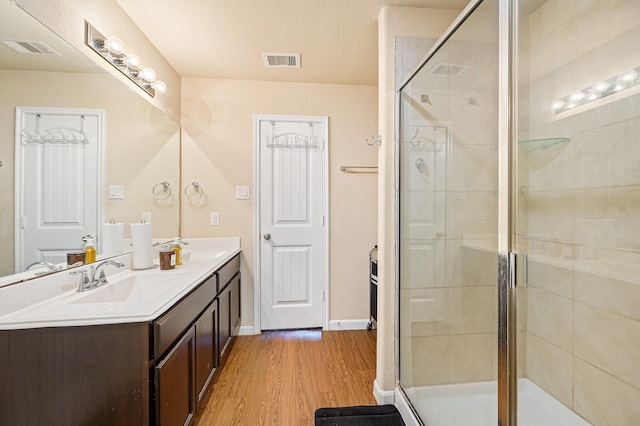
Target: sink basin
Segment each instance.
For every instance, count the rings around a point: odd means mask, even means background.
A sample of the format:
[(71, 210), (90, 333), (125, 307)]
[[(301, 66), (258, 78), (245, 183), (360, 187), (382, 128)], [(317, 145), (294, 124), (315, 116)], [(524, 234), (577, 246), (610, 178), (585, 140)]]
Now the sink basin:
[(137, 302), (153, 300), (161, 296), (166, 292), (184, 285), (183, 278), (190, 274), (141, 274), (131, 276), (117, 281), (111, 282), (97, 289), (89, 290), (86, 294), (70, 302), (72, 304), (112, 303), (117, 302)]

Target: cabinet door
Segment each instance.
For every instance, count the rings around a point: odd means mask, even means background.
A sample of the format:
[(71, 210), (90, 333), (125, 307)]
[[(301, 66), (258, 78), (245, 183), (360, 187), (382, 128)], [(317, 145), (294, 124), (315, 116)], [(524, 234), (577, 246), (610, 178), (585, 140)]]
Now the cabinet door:
[(221, 364), (226, 353), (227, 345), (230, 339), (231, 335), (230, 308), (230, 300), (231, 286), (227, 286), (218, 294), (218, 328), (219, 364)]
[(193, 421), (195, 409), (195, 328), (193, 325), (154, 369), (155, 389), (155, 409), (156, 419), (155, 424), (160, 426), (187, 425)]
[(196, 358), (196, 385), (198, 404), (202, 400), (208, 385), (217, 365), (217, 357), (218, 355), (216, 333), (217, 313), (217, 300), (214, 300), (209, 306), (195, 322), (196, 344), (195, 356)]
[(240, 307), (241, 297), (240, 274), (235, 276), (230, 285), (231, 287), (231, 306), (230, 310), (231, 316), (231, 334), (232, 336), (237, 334), (237, 329), (240, 325), (241, 312)]

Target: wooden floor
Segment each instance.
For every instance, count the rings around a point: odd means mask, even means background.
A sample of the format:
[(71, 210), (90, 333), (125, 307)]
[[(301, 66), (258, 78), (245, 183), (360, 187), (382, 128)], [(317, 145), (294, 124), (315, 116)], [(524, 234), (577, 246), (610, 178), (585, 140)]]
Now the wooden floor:
[(376, 330), (338, 331), (300, 330), (265, 332), (260, 335), (238, 337), (227, 361), (214, 385), (212, 394), (196, 420), (197, 426), (212, 425), (276, 425), (280, 426), (301, 425), (313, 425), (316, 408), (355, 405), (376, 405), (372, 392), (376, 366)]

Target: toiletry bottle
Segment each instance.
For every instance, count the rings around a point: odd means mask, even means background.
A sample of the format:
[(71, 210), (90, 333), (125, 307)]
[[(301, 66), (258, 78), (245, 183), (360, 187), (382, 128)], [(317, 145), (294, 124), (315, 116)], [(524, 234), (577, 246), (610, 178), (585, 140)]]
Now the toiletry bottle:
[(86, 258), (85, 261), (86, 264), (92, 263), (96, 261), (96, 250), (93, 241), (93, 239), (87, 239), (85, 249)]
[(179, 238), (175, 237), (173, 241), (171, 248), (175, 253), (175, 265), (181, 265), (182, 261), (181, 256), (181, 250), (182, 248), (180, 244)]

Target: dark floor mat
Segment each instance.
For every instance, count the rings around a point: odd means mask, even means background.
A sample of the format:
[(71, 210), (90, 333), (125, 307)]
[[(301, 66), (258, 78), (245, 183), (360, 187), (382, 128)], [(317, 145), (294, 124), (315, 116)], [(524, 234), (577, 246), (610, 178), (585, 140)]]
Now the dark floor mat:
[(380, 406), (356, 406), (346, 407), (324, 408), (317, 409), (315, 413), (315, 426), (405, 426), (401, 416), (396, 407), (392, 405), (382, 405)]

